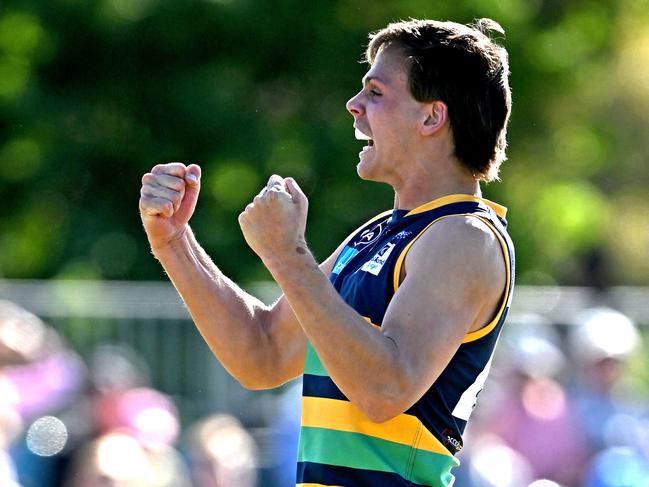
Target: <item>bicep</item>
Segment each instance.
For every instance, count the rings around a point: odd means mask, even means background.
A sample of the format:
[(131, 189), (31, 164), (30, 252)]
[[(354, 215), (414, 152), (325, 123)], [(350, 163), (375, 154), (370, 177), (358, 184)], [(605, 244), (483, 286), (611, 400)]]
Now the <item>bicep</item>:
[(466, 336), (483, 318), (498, 300), (492, 290), (490, 279), (494, 266), (493, 259), (502, 258), (492, 251), (491, 239), (483, 234), (484, 229), (464, 228), (457, 221), (444, 225), (440, 222), (438, 228), (431, 227), (421, 239), (414, 244), (406, 258), (407, 274), (387, 308), (382, 327), (383, 333), (394, 341), (399, 351), (399, 357), (409, 384), (410, 403), (416, 401), (434, 382), (448, 364)]

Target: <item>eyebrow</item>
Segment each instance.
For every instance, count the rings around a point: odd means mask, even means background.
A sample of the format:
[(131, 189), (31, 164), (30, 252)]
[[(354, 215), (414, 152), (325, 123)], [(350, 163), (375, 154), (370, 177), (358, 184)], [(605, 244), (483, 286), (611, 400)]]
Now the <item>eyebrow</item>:
[(364, 78), (363, 76), (362, 82), (363, 86), (367, 86), (370, 82), (375, 81), (385, 85), (386, 83), (381, 78), (374, 76), (365, 76)]

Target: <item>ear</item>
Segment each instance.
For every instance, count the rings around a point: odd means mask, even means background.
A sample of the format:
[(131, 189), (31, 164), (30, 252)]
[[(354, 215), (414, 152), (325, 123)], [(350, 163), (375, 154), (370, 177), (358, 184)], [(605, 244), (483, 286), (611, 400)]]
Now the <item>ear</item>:
[(424, 121), (420, 129), (422, 135), (427, 136), (433, 135), (446, 125), (448, 118), (448, 109), (446, 104), (442, 101), (436, 100), (425, 105)]

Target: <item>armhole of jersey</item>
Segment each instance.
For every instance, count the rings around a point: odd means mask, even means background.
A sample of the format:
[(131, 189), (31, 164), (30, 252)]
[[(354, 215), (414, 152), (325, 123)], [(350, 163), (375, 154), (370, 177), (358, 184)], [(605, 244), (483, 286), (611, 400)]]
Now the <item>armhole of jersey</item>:
[(381, 328), (380, 325), (373, 323), (370, 317), (362, 316), (362, 318), (366, 321), (373, 327), (377, 329), (379, 329)]
[(484, 222), (492, 231), (499, 240), (505, 264), (506, 272), (506, 285), (503, 294), (500, 306), (493, 319), (488, 324), (477, 330), (466, 334), (462, 342), (463, 344), (477, 340), (487, 335), (496, 327), (500, 320), (504, 311), (509, 298), (511, 283), (511, 267), (507, 245), (504, 238), (496, 229), (492, 222), (485, 218), (477, 215), (470, 215)]
[(506, 306), (509, 296), (511, 284), (511, 272), (508, 249), (504, 239), (489, 220), (474, 214), (455, 214), (443, 216), (434, 220), (425, 227), (402, 251), (396, 261), (393, 276), (393, 282), (394, 292), (396, 292), (400, 284), (400, 275), (406, 255), (412, 246), (423, 234), (426, 230), (436, 222), (452, 216), (467, 216), (477, 218), (485, 223), (491, 230), (499, 240), (505, 263), (506, 271), (506, 286), (503, 295), (500, 307), (494, 317), (489, 323), (477, 330), (466, 334), (462, 343), (466, 343), (474, 341), (485, 336), (495, 328), (499, 321)]
[(423, 235), (426, 230), (436, 222), (446, 217), (441, 217), (436, 219), (431, 222), (412, 239), (401, 252), (398, 257), (396, 261), (395, 266), (393, 273), (393, 289), (395, 294), (400, 284), (400, 278), (401, 272), (405, 258), (408, 252), (414, 243)]

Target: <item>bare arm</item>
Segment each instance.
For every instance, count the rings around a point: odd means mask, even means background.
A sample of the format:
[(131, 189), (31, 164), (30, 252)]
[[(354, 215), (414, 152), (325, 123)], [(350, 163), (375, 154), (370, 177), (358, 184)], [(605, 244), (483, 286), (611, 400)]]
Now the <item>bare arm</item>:
[[(187, 166), (177, 163), (156, 166), (143, 177), (140, 204), (141, 217), (153, 252), (162, 265), (187, 306), (196, 325), (212, 351), (230, 373), (246, 387), (257, 389), (277, 386), (301, 374), (306, 350), (306, 337), (284, 295), (273, 306), (267, 306), (240, 288), (223, 274), (199, 245), (187, 223), (194, 211), (200, 188), (200, 169), (197, 165)], [(319, 267), (324, 276), (330, 274), (335, 258), (335, 253)]]
[[(446, 366), (468, 332), (487, 324), (498, 307), (505, 285), (505, 265), (501, 249), (495, 236), (483, 223), (464, 217), (447, 218), (435, 224), (412, 247), (406, 259), (407, 275), (389, 306), (380, 329), (371, 326), (353, 309), (343, 301), (308, 252), (304, 251), (300, 229), (296, 229), (297, 238), (288, 243), (285, 236), (273, 235), (271, 226), (264, 228), (267, 218), (261, 209), (252, 208), (239, 217), (247, 241), (260, 256), (282, 288), (301, 325), (337, 386), (354, 403), (373, 421), (384, 421), (406, 410), (429, 388)], [(286, 186), (298, 208), (301, 197), (299, 189), (291, 182)], [(285, 203), (288, 216), (284, 225), (295, 219), (289, 204)]]

